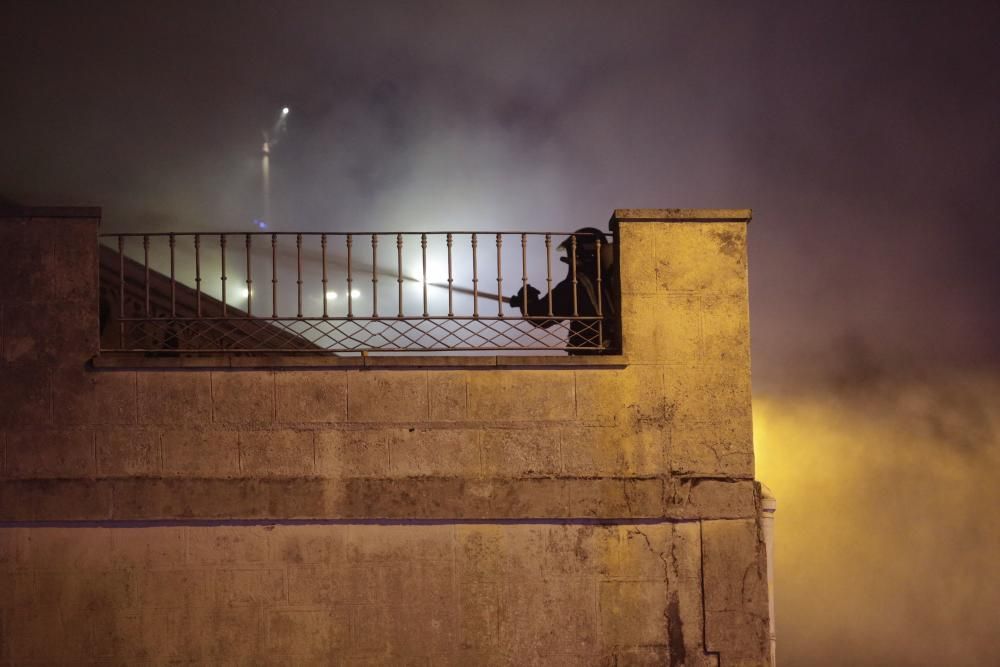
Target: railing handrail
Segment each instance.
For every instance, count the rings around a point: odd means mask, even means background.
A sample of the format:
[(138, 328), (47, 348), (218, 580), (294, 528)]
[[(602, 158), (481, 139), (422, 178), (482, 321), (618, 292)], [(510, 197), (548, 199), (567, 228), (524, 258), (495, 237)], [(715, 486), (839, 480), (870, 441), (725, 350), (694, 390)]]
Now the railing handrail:
[(573, 231), (524, 231), (506, 230), (502, 231), (488, 230), (442, 230), (440, 231), (365, 231), (347, 232), (333, 231), (327, 232), (305, 231), (300, 232), (288, 231), (197, 231), (171, 232), (102, 232), (98, 234), (98, 238), (127, 237), (133, 238), (150, 237), (191, 236), (241, 236), (245, 235), (260, 236), (349, 236), (358, 237), (369, 236), (373, 234), (380, 236), (413, 235), (439, 235), (454, 234), (469, 235), (474, 234), (486, 236), (500, 234), (506, 236), (510, 235), (547, 236), (567, 236), (594, 237), (594, 233)]
[[(189, 352), (227, 349), (254, 350), (271, 350), (276, 338), (299, 349), (295, 337), (308, 338), (308, 346), (319, 345), (319, 351), (435, 351), (461, 349), (563, 350), (571, 353), (600, 352), (608, 347), (604, 308), (608, 294), (610, 245), (604, 233), (596, 230), (556, 231), (303, 231), (254, 230), (250, 231), (101, 232), (98, 241), (113, 258), (102, 273), (102, 294), (117, 299), (118, 343), (101, 347), (109, 350), (154, 351), (161, 348)], [(544, 242), (546, 295), (529, 291), (528, 256), (541, 253)], [(568, 265), (567, 277), (553, 287), (552, 237), (560, 239), (557, 250)], [(329, 305), (345, 282), (346, 314), (330, 313)], [(439, 289), (447, 292), (447, 316), (430, 305)], [(461, 300), (471, 296), (471, 314), (461, 314), (455, 306), (456, 296)], [(420, 304), (411, 306), (413, 290), (403, 288), (407, 282), (420, 286)], [(514, 296), (503, 295), (505, 284), (518, 284), (521, 290)], [(494, 313), (480, 312), (480, 301), (497, 303)], [(511, 269), (518, 262), (521, 276), (505, 276), (504, 265)], [(481, 280), (495, 281), (496, 293), (480, 288)], [(411, 323), (410, 329), (381, 326), (388, 322)], [(362, 308), (363, 295), (370, 295), (370, 317)], [(240, 321), (239, 332), (228, 331), (226, 323)], [(142, 291), (126, 289), (126, 282), (141, 283)], [(379, 306), (395, 307), (395, 314), (379, 313)], [(310, 315), (318, 301), (322, 304), (322, 315)], [(193, 258), (193, 282), (184, 276), (191, 263)], [(380, 257), (379, 236), (395, 240), (383, 244)], [(260, 313), (261, 305), (270, 307), (270, 314)], [(345, 323), (371, 330), (344, 328)], [(447, 257), (447, 281), (442, 272)]]

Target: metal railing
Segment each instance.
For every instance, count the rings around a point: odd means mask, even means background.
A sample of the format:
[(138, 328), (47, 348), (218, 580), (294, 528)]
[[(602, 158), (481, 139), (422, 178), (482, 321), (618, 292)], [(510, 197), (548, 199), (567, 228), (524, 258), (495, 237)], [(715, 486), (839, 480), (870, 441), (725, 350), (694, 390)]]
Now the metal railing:
[[(494, 351), (563, 351), (573, 354), (600, 354), (615, 345), (617, 289), (611, 243), (597, 234), (541, 232), (297, 233), (284, 232), (101, 234), (102, 350), (156, 353), (279, 352), (348, 353)], [(567, 275), (562, 281), (553, 274), (553, 254), (564, 252)], [(544, 294), (530, 287), (531, 278), (543, 286)], [(516, 297), (504, 296), (505, 290), (520, 289)]]

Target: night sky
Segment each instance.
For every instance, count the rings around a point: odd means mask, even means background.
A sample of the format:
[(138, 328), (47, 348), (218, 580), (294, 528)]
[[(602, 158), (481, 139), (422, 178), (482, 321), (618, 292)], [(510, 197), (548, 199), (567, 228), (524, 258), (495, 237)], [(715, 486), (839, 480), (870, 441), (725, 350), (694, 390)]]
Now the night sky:
[(1000, 603), (1000, 494), (993, 488), (1000, 469), (1000, 200), (1000, 5), (993, 3), (839, 2), (738, 3), (612, 2), (315, 2), (0, 2), (0, 198), (28, 205), (100, 205), (106, 231), (250, 231), (261, 212), (259, 181), (261, 134), (288, 105), (288, 130), (273, 151), (273, 230), (569, 229), (605, 224), (614, 207), (752, 207), (750, 274), (758, 475), (778, 496), (778, 658), (786, 665), (982, 664), (1000, 651), (992, 620)]

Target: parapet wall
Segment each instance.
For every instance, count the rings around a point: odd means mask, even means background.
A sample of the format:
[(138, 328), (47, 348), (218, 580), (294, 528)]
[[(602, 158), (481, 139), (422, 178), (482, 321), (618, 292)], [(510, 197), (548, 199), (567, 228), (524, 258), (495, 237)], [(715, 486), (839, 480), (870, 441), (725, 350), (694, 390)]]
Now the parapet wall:
[(745, 240), (748, 211), (618, 210), (611, 224), (619, 225), (623, 345), (621, 357), (384, 360), (358, 366), (264, 370), (266, 360), (240, 360), (254, 368), (190, 368), (91, 368), (98, 345), (96, 210), (56, 210), (0, 220), (0, 244), (7, 256), (0, 266), (0, 444), (3, 448), (0, 515), (0, 590), (13, 592), (2, 602), (0, 657), (9, 663), (91, 660), (385, 664), (768, 664), (766, 584), (752, 452)]

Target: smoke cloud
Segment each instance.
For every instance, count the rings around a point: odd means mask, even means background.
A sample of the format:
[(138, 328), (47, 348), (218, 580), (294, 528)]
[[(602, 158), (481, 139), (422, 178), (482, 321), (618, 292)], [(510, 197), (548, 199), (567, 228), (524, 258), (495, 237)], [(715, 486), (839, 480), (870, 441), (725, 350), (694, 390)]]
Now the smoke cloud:
[(826, 390), (815, 388), (788, 395), (758, 396), (755, 402), (757, 473), (779, 499), (776, 520), (776, 612), (779, 662), (788, 665), (980, 665), (990, 663), (1000, 650), (994, 615), (1000, 594), (1000, 526), (997, 522), (1000, 489), (995, 482), (1000, 471), (1000, 378), (988, 373), (937, 371), (899, 377), (863, 375), (848, 385), (842, 377)]
[(998, 360), (1000, 281), (992, 251), (1000, 241), (991, 200), (1000, 149), (996, 34), (1000, 21), (996, 3), (898, 6), (868, 3), (737, 5), (730, 3), (635, 3), (616, 11), (603, 2), (532, 2), (518, 7), (484, 2), (438, 2), (363, 5), (302, 2), (281, 5), (247, 2), (200, 5), (113, 3), (7, 3), (0, 26), (0, 81), (9, 104), (0, 105), (5, 160), (0, 161), (0, 192), (6, 199), (40, 205), (94, 203), (105, 207), (104, 231), (249, 229), (261, 215), (260, 134), (289, 105), (288, 131), (271, 156), (274, 230), (570, 229), (603, 223), (614, 207), (752, 207), (751, 278), (757, 382), (762, 389), (786, 381), (785, 373), (824, 356), (833, 341), (859, 330), (880, 351), (974, 365)]

